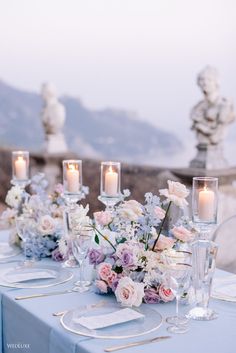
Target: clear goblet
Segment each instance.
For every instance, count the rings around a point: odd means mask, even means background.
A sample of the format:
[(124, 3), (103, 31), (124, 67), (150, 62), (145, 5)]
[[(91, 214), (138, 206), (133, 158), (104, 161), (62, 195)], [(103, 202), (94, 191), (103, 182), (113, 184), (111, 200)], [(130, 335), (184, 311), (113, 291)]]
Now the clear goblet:
[(91, 236), (89, 235), (76, 235), (72, 241), (72, 251), (74, 256), (78, 262), (79, 264), (79, 280), (75, 283), (76, 287), (75, 286), (75, 291), (82, 293), (89, 290), (89, 286), (90, 282), (84, 280), (84, 261), (88, 252), (91, 242)]
[(177, 251), (176, 254), (169, 255), (165, 257), (164, 272), (164, 276), (165, 280), (176, 298), (176, 315), (166, 319), (167, 323), (174, 325), (168, 328), (168, 331), (174, 333), (183, 333), (187, 332), (188, 328), (187, 326), (182, 326), (187, 324), (188, 320), (185, 316), (179, 316), (179, 302), (181, 297), (188, 289), (190, 285), (190, 279), (192, 270), (191, 261), (191, 253), (187, 252)]
[[(30, 256), (27, 255), (27, 247), (31, 239), (34, 244), (35, 230), (35, 222), (33, 218), (29, 215), (20, 215), (16, 220), (16, 226), (17, 232), (23, 243), (24, 255), (25, 259), (24, 260), (21, 264), (21, 266), (26, 267), (30, 267), (35, 260), (34, 257), (34, 254)], [(33, 248), (33, 253), (34, 253), (34, 249)]]

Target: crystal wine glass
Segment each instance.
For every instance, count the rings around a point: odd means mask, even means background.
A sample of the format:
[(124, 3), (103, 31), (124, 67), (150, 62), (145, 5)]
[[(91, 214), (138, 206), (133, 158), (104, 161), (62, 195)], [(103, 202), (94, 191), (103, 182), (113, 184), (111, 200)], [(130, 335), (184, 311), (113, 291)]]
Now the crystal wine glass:
[(31, 239), (34, 243), (35, 231), (35, 222), (33, 218), (29, 215), (22, 215), (16, 218), (16, 226), (17, 232), (23, 243), (24, 254), (25, 258), (23, 262), (21, 263), (22, 267), (27, 267), (31, 266), (34, 261), (34, 256), (28, 256), (27, 253), (27, 245)]
[(167, 323), (174, 325), (168, 328), (168, 331), (174, 333), (185, 333), (189, 329), (185, 326), (189, 320), (184, 316), (179, 316), (179, 301), (181, 297), (188, 289), (190, 285), (190, 279), (192, 270), (191, 261), (191, 253), (187, 251), (176, 251), (165, 256), (164, 273), (165, 280), (176, 298), (176, 315), (166, 319)]
[(91, 243), (91, 235), (85, 234), (87, 235), (76, 235), (72, 241), (72, 251), (74, 256), (78, 262), (79, 264), (79, 280), (75, 283), (76, 287), (75, 286), (75, 291), (82, 293), (88, 290), (89, 290), (89, 286), (90, 282), (84, 280), (84, 261), (85, 259)]

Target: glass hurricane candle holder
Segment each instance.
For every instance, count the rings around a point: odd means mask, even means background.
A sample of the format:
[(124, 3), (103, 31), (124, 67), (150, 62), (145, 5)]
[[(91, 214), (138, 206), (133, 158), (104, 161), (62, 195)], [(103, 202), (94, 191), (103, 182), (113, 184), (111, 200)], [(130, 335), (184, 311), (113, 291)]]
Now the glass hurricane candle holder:
[(76, 203), (81, 199), (82, 193), (82, 161), (80, 160), (64, 160), (63, 163), (63, 177), (64, 195), (67, 202), (67, 203), (71, 204)]
[(24, 188), (30, 183), (29, 174), (29, 152), (27, 151), (13, 151), (12, 154), (12, 178), (11, 183), (14, 185), (18, 185), (23, 188)]
[(192, 204), (192, 219), (195, 224), (200, 230), (201, 233), (209, 233), (213, 226), (217, 224), (218, 197), (218, 178), (212, 177), (193, 177)]
[(106, 206), (106, 210), (110, 210), (111, 211), (115, 205), (117, 203), (121, 200), (120, 183), (120, 170), (121, 170), (119, 162), (112, 162), (108, 161), (110, 162), (102, 162), (101, 165), (101, 169), (100, 192), (100, 196), (97, 198)]

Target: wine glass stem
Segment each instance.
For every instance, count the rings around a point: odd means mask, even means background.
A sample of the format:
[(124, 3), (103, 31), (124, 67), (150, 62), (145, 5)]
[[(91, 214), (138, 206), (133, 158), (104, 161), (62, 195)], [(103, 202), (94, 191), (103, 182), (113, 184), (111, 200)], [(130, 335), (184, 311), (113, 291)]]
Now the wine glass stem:
[(79, 272), (79, 278), (80, 284), (82, 287), (83, 275), (83, 260), (80, 260), (79, 263), (80, 267)]

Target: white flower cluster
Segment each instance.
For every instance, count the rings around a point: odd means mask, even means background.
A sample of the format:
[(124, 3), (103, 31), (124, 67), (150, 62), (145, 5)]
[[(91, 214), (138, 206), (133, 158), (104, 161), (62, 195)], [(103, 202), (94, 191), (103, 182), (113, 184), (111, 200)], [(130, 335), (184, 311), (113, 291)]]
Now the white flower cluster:
[(13, 208), (17, 209), (19, 206), (21, 202), (23, 193), (22, 187), (21, 189), (18, 185), (15, 186), (13, 186), (8, 192), (6, 197), (6, 201), (7, 205)]

